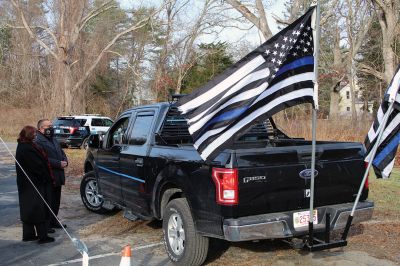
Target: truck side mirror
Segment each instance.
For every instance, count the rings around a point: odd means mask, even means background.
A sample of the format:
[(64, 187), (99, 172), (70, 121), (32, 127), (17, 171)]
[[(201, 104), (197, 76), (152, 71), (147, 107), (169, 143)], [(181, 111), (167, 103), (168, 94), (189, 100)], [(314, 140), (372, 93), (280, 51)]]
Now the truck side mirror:
[(88, 146), (91, 148), (100, 148), (102, 145), (102, 138), (101, 136), (97, 134), (94, 134), (89, 136)]

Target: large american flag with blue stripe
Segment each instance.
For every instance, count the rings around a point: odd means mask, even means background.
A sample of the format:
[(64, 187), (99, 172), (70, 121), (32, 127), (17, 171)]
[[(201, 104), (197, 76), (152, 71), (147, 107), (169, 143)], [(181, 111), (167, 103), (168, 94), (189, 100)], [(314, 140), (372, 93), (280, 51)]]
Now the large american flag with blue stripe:
[[(389, 178), (395, 162), (395, 157), (400, 140), (400, 93), (399, 95), (400, 87), (400, 65), (399, 65), (395, 74), (385, 93), (383, 101), (377, 113), (377, 117), (371, 127), (365, 140), (365, 145), (367, 149), (367, 155), (365, 161), (370, 162), (373, 148), (376, 144), (380, 130), (384, 130), (375, 156), (372, 159), (372, 164), (375, 173), (378, 178)], [(389, 106), (393, 101), (393, 108), (385, 125), (383, 125), (384, 116), (389, 111)]]
[(180, 99), (177, 104), (178, 108), (187, 119), (189, 126), (189, 131), (193, 138), (195, 147), (204, 160), (213, 159), (221, 150), (230, 146), (238, 133), (242, 132), (254, 124), (261, 121), (286, 108), (303, 103), (310, 103), (317, 105), (317, 93), (314, 89), (314, 25), (316, 7), (312, 7), (301, 17), (212, 80), (196, 91)]

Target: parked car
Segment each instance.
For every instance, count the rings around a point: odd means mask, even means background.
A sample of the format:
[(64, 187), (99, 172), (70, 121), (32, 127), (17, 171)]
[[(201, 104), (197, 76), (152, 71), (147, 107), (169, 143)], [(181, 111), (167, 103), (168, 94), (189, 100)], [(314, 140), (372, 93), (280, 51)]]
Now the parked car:
[(97, 115), (89, 114), (74, 116), (61, 116), (56, 118), (53, 122), (55, 136), (62, 146), (67, 147), (80, 147), (87, 148), (87, 143), (89, 135), (99, 133), (105, 133), (113, 123), (113, 122), (110, 118)]
[[(160, 103), (130, 109), (122, 113), (102, 139), (99, 135), (91, 135), (80, 190), (82, 201), (86, 208), (94, 212), (102, 213), (117, 206), (124, 209), (124, 216), (129, 219), (162, 219), (165, 248), (173, 264), (180, 265), (199, 265), (203, 263), (208, 253), (209, 237), (232, 241), (243, 241), (263, 239), (277, 239), (304, 238), (308, 234), (310, 177), (311, 158), (311, 141), (289, 137), (277, 128), (273, 120), (269, 119), (251, 128), (237, 137), (233, 147), (222, 152), (210, 163), (203, 161), (193, 145), (186, 120), (180, 116), (174, 104)], [(344, 229), (365, 170), (364, 156), (365, 149), (362, 143), (348, 142), (318, 141), (316, 146), (315, 211), (314, 234), (325, 232), (325, 217), (331, 217), (327, 227), (333, 230)], [(366, 184), (356, 209), (353, 224), (371, 219), (374, 203), (367, 200), (369, 188)]]

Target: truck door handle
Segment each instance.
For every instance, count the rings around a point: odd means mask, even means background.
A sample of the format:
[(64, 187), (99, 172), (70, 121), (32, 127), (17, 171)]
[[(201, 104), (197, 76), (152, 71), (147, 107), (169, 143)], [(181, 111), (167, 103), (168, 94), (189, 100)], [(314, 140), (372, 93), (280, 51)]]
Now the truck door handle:
[(142, 167), (144, 163), (143, 162), (143, 158), (138, 158), (134, 161), (136, 165), (137, 166)]

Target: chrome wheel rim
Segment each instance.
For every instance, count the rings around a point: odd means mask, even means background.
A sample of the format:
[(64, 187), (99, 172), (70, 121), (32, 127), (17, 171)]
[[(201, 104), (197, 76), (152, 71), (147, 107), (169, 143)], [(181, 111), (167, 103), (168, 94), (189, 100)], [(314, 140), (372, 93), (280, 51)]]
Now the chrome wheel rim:
[(168, 223), (168, 237), (169, 245), (174, 253), (179, 256), (183, 253), (184, 249), (185, 241), (185, 232), (183, 226), (182, 220), (180, 215), (176, 213), (175, 213), (170, 216)]
[(90, 205), (91, 205), (94, 207), (99, 207), (102, 203), (102, 198), (99, 196), (98, 191), (97, 183), (95, 180), (91, 180), (86, 184), (85, 191), (86, 198)]

